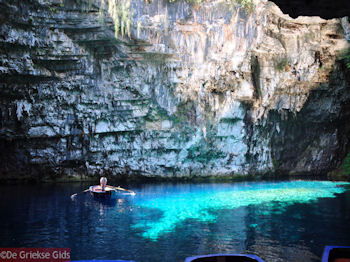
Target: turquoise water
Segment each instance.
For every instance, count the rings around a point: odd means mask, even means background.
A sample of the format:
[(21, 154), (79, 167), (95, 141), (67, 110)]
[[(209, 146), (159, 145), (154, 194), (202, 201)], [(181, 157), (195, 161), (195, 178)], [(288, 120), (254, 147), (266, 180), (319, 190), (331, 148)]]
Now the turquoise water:
[(70, 195), (88, 188), (88, 184), (75, 183), (32, 185), (0, 185), (0, 247), (60, 247), (71, 248), (71, 256), (72, 260), (97, 259), (122, 259), (148, 262), (183, 261), (185, 257), (202, 254), (217, 253), (250, 253), (260, 255), (265, 261), (282, 262), (319, 262), (324, 245), (350, 245), (350, 184), (341, 182), (319, 181), (268, 181), (262, 182), (217, 183), (151, 183), (125, 186), (137, 192), (137, 196), (121, 196), (115, 200), (106, 202), (96, 201), (88, 194), (81, 194), (72, 202)]
[[(212, 211), (223, 209), (235, 209), (243, 206), (278, 203), (278, 209), (272, 212), (282, 212), (286, 206), (298, 203), (309, 203), (317, 200), (321, 198), (333, 198), (337, 194), (344, 192), (345, 188), (339, 187), (348, 183), (339, 183), (324, 181), (295, 181), (291, 182), (265, 183), (230, 185), (222, 185), (222, 187), (199, 187), (195, 187), (191, 190), (166, 192), (160, 196), (138, 197), (135, 201), (135, 205), (146, 209), (137, 216), (137, 222), (131, 227), (143, 230), (141, 236), (155, 241), (161, 236), (175, 230), (177, 225), (184, 222), (189, 219), (193, 219), (203, 222), (209, 222), (213, 223), (218, 218)], [(152, 219), (152, 214), (159, 212), (157, 217)], [(147, 209), (152, 210), (152, 213), (147, 213)]]

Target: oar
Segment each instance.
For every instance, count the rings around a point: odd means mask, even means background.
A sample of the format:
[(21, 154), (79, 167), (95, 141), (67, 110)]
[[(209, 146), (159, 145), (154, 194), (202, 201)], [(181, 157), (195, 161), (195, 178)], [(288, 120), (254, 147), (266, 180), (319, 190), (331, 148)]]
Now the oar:
[(89, 189), (87, 189), (81, 192), (77, 193), (76, 193), (72, 195), (71, 196), (72, 201), (73, 200), (75, 196), (79, 195), (80, 194), (85, 193), (89, 191)]
[(108, 185), (106, 186), (117, 190), (126, 191), (130, 193), (132, 195), (136, 195), (136, 193), (134, 191), (123, 188), (118, 186), (119, 187), (115, 187), (113, 186)]

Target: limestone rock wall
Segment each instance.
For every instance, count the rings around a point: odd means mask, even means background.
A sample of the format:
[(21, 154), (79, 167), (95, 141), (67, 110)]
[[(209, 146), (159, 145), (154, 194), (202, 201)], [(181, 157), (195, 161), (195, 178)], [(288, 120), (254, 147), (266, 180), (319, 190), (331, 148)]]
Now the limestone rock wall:
[[(119, 0), (121, 4), (130, 3), (131, 26), (129, 35), (115, 37), (116, 21), (108, 8), (113, 1), (43, 0), (0, 0), (0, 58), (0, 170), (3, 176), (30, 176), (36, 173), (85, 177), (104, 174), (118, 176), (135, 175), (176, 177), (199, 175), (227, 175), (257, 173), (324, 173), (338, 166), (349, 147), (349, 72), (338, 58), (340, 51), (350, 47), (346, 39), (349, 24), (347, 19), (324, 20), (316, 17), (301, 17), (293, 19), (283, 14), (275, 4), (265, 1), (256, 1), (251, 9), (223, 1), (211, 1), (195, 7), (181, 0), (173, 3), (165, 1)], [(103, 15), (99, 9), (100, 4), (107, 5)]]

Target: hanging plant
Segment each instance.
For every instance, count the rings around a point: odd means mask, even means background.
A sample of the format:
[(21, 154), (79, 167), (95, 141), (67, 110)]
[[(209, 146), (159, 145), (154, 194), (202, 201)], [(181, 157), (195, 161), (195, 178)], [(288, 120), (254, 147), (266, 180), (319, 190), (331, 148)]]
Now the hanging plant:
[(112, 19), (114, 24), (115, 37), (118, 39), (119, 35), (123, 37), (126, 36), (130, 37), (131, 33), (132, 15), (131, 5), (131, 1), (129, 0), (101, 0), (100, 9), (100, 16), (104, 22), (105, 16), (104, 18), (106, 9), (108, 13)]

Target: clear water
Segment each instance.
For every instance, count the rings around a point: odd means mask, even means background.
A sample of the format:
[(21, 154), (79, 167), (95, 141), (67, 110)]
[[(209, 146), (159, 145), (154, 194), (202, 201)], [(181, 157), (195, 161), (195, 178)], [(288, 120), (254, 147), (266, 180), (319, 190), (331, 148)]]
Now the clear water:
[(189, 184), (149, 184), (136, 186), (131, 188), (137, 192), (137, 196), (122, 196), (114, 201), (102, 202), (94, 200), (87, 194), (82, 194), (72, 201), (70, 195), (85, 189), (88, 185), (79, 184), (0, 186), (0, 247), (70, 247), (72, 259), (130, 259), (138, 261), (182, 261), (185, 257), (198, 254), (219, 253), (252, 253), (258, 255), (267, 261), (319, 261), (324, 245), (350, 245), (350, 184), (341, 182), (315, 181), (281, 181), (279, 182), (260, 182)]

